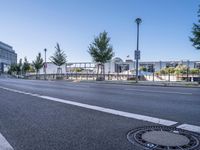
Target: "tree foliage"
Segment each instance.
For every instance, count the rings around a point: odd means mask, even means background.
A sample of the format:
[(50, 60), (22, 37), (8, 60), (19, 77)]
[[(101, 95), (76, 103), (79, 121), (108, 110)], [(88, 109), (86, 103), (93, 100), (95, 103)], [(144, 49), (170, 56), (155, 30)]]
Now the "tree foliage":
[(199, 50), (200, 50), (200, 4), (199, 7), (198, 16), (199, 18), (198, 23), (194, 23), (193, 26), (192, 31), (193, 37), (190, 37), (190, 41), (192, 42), (194, 47)]
[(140, 72), (141, 71), (147, 72), (147, 68), (145, 66), (141, 66), (140, 68)]
[(175, 73), (176, 75), (183, 74), (187, 74), (187, 69), (188, 69), (186, 65), (179, 64), (175, 69)]
[(196, 68), (193, 68), (189, 70), (189, 73), (193, 75), (196, 75), (200, 73), (200, 69)]
[(17, 64), (11, 64), (11, 65), (8, 70), (8, 74), (9, 74), (13, 75), (11, 74), (16, 73), (17, 69)]
[(37, 53), (39, 54), (35, 57), (37, 58), (32, 62), (32, 64), (36, 71), (37, 74), (39, 71), (43, 66), (43, 59), (41, 57), (41, 53)]
[(60, 67), (61, 66), (65, 64), (67, 62), (66, 57), (67, 57), (63, 50), (61, 50), (59, 45), (58, 42), (55, 48), (56, 50), (53, 56), (50, 57), (51, 62)]
[(76, 68), (72, 71), (77, 72), (81, 72), (85, 69), (81, 68)]
[(101, 32), (97, 38), (96, 36), (94, 40), (91, 45), (90, 43), (89, 49), (88, 51), (90, 55), (91, 55), (93, 59), (96, 63), (100, 63), (103, 64), (110, 60), (111, 60), (114, 55), (113, 49), (111, 45), (109, 44), (110, 40), (110, 37), (108, 37), (107, 32), (104, 31), (102, 34)]
[(175, 72), (175, 68), (173, 67), (169, 67), (165, 68), (167, 73), (169, 74), (173, 74)]
[(187, 74), (187, 72), (190, 74), (195, 75), (196, 73), (196, 75), (200, 73), (200, 69), (196, 68), (191, 68), (191, 69), (186, 66), (187, 65), (180, 64), (175, 67), (170, 67), (162, 68), (159, 72), (158, 70), (157, 74), (164, 75), (171, 74), (178, 75), (182, 75)]
[(105, 73), (104, 64), (110, 60), (111, 60), (114, 55), (113, 48), (110, 44), (110, 37), (108, 37), (108, 33), (105, 31), (101, 33), (100, 32), (99, 36), (95, 37), (93, 42), (89, 45), (88, 52), (91, 56), (93, 59), (93, 61), (97, 63), (97, 75), (99, 72), (99, 64), (101, 67), (101, 72), (102, 74)]
[(25, 56), (22, 68), (23, 73), (26, 74), (30, 69), (30, 64), (27, 59)]

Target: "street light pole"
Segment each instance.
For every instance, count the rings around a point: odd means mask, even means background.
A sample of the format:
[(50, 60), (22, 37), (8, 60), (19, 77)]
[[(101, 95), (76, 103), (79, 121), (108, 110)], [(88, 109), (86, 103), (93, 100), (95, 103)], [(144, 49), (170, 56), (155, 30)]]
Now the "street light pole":
[(137, 48), (135, 52), (136, 66), (136, 84), (138, 81), (138, 61), (140, 58), (139, 44), (139, 24), (143, 21), (139, 18), (138, 17), (135, 21), (137, 25)]
[(46, 66), (47, 68), (46, 59), (46, 55), (47, 49), (46, 48), (44, 49), (45, 55), (45, 63), (44, 67), (45, 75), (45, 81), (46, 79)]

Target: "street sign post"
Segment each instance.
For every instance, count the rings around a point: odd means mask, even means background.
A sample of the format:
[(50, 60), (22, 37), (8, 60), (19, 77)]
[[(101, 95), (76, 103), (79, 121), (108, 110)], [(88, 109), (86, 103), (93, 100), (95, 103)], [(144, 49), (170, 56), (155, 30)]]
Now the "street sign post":
[(141, 18), (137, 18), (135, 21), (137, 24), (137, 50), (136, 48), (135, 53), (136, 67), (136, 84), (138, 81), (138, 61), (140, 58), (139, 44), (139, 25), (142, 21)]

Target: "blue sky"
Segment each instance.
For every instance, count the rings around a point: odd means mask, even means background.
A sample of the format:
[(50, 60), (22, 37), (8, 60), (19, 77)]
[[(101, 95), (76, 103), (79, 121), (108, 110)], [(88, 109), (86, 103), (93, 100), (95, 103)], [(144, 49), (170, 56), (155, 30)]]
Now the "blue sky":
[(47, 55), (48, 57), (54, 54), (56, 42), (59, 42), (62, 49), (66, 52), (68, 62), (87, 61), (93, 61), (87, 51), (88, 50), (88, 46), (93, 40), (96, 35), (105, 30), (109, 33), (116, 57), (120, 57), (125, 59), (128, 54), (132, 59), (134, 56), (134, 51), (136, 48), (136, 25), (134, 21), (136, 17), (141, 17), (143, 21), (140, 30), (141, 36), (140, 40), (141, 60), (145, 61), (156, 60), (199, 60), (200, 56), (200, 51), (195, 50), (188, 38), (191, 34), (192, 23), (197, 22), (197, 13), (199, 2), (198, 0), (0, 0), (0, 16), (1, 20), (0, 29), (0, 41), (4, 42), (13, 46), (15, 50), (18, 54), (18, 58), (22, 58), (26, 55), (30, 62), (34, 59), (38, 52), (41, 52), (44, 57), (44, 50), (42, 49), (47, 48)]

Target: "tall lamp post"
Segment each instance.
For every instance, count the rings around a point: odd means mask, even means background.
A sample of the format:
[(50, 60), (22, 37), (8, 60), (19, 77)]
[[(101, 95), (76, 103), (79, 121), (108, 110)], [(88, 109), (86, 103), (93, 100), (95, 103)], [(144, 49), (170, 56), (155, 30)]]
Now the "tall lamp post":
[(44, 49), (45, 55), (45, 63), (44, 67), (45, 77), (44, 77), (46, 81), (46, 70), (47, 66), (46, 61), (46, 55), (47, 49), (46, 48)]
[(135, 23), (136, 21), (137, 27), (137, 50), (136, 48), (135, 53), (136, 67), (136, 84), (138, 81), (138, 61), (140, 58), (139, 44), (139, 25), (140, 25), (142, 21), (141, 18), (136, 18)]

